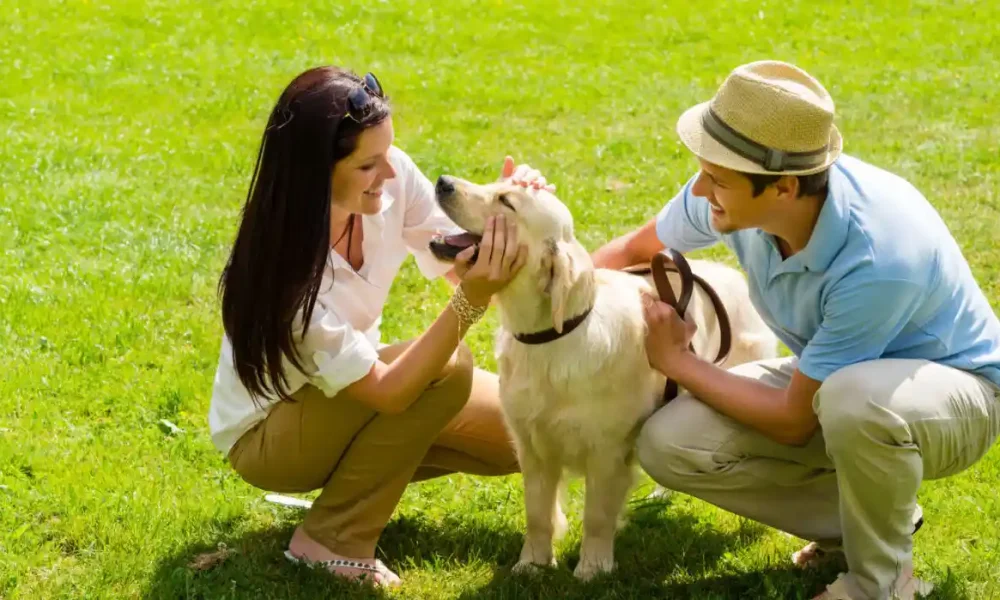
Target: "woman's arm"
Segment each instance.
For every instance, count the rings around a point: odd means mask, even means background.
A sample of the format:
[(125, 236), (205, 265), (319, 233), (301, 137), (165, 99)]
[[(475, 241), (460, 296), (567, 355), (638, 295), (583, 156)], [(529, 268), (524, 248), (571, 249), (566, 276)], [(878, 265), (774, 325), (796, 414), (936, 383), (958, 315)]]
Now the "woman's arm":
[(442, 371), (468, 329), (478, 318), (460, 314), (463, 297), (467, 300), (467, 309), (472, 308), (481, 316), (494, 294), (502, 289), (522, 267), (527, 256), (526, 250), (517, 243), (516, 229), (513, 222), (508, 224), (502, 215), (487, 222), (477, 262), (470, 266), (469, 261), (475, 250), (472, 246), (457, 256), (454, 272), (461, 283), (454, 298), (428, 329), (422, 334), (397, 358), (390, 363), (376, 362), (367, 375), (343, 389), (342, 393), (347, 397), (365, 404), (380, 412), (394, 414), (405, 411)]
[(395, 360), (388, 364), (378, 360), (366, 376), (345, 388), (342, 392), (346, 397), (365, 404), (381, 413), (396, 414), (405, 411), (410, 405), (444, 368), (470, 324), (461, 322), (450, 303), (428, 329), (420, 336)]

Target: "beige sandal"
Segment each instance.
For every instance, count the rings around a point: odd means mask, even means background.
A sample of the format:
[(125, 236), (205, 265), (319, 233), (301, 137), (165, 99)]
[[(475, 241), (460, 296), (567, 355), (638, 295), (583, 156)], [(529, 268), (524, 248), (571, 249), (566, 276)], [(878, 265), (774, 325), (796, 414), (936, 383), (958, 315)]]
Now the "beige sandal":
[(814, 597), (812, 600), (856, 600), (848, 593), (845, 578), (845, 574), (841, 573), (833, 583), (827, 586), (824, 592)]
[(336, 568), (350, 568), (364, 571), (361, 575), (349, 578), (365, 582), (370, 582), (378, 586), (388, 585), (393, 586), (399, 585), (398, 577), (393, 574), (380, 560), (376, 559), (374, 565), (346, 559), (336, 559), (321, 561), (314, 561), (299, 557), (286, 550), (283, 555), (290, 561), (297, 564), (303, 564), (312, 568), (321, 567), (338, 576), (347, 578), (332, 570)]
[[(917, 593), (925, 596), (931, 593), (935, 587), (931, 584), (919, 579), (909, 573), (901, 576), (897, 581), (897, 589), (892, 590), (890, 600), (915, 600)], [(833, 583), (827, 586), (826, 590), (812, 599), (814, 600), (859, 600), (849, 594), (845, 574), (841, 573)]]

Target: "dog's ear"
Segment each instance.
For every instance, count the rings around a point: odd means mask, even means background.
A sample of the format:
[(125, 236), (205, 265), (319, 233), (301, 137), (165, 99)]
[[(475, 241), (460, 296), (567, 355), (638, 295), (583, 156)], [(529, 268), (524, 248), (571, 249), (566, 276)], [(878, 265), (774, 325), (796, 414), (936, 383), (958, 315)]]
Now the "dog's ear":
[(553, 239), (549, 239), (541, 262), (542, 266), (541, 271), (548, 274), (540, 279), (541, 291), (550, 298), (553, 327), (558, 333), (562, 333), (564, 318), (565, 305), (571, 289), (576, 278), (573, 258), (564, 245)]

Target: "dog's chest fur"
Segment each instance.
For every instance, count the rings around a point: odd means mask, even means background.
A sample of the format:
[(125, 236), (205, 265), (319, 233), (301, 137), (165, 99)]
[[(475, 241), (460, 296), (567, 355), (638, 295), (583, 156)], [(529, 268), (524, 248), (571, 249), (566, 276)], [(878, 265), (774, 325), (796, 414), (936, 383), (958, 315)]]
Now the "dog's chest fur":
[(519, 443), (527, 446), (546, 462), (560, 464), (573, 470), (582, 470), (588, 456), (595, 452), (628, 454), (639, 425), (654, 409), (656, 401), (662, 392), (663, 377), (650, 368), (645, 353), (640, 288), (645, 284), (639, 277), (614, 273), (613, 282), (603, 281), (598, 285), (593, 311), (583, 324), (567, 336), (546, 344), (526, 346), (501, 329), (498, 334), (497, 353), (503, 409)]

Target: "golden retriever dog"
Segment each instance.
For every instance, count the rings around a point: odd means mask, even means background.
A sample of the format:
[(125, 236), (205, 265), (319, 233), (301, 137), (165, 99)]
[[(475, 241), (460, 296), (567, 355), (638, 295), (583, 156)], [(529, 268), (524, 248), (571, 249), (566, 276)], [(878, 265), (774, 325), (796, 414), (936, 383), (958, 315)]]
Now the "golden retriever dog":
[[(580, 559), (573, 574), (585, 580), (614, 568), (614, 537), (636, 470), (632, 447), (641, 425), (662, 400), (665, 378), (649, 366), (644, 343), (646, 330), (640, 291), (656, 294), (650, 279), (625, 272), (595, 268), (587, 251), (575, 238), (572, 214), (554, 194), (501, 182), (479, 185), (455, 177), (441, 176), (436, 184), (437, 200), (445, 213), (468, 233), (435, 240), (430, 247), (439, 258), (452, 260), (459, 251), (479, 242), (488, 216), (501, 213), (517, 222), (519, 240), (527, 246), (529, 256), (523, 269), (496, 298), (501, 324), (495, 340), (502, 407), (517, 450), (523, 476), (527, 531), (515, 572), (539, 566), (554, 566), (553, 538), (565, 528), (565, 517), (558, 503), (558, 490), (565, 470), (585, 478), (585, 501)], [(725, 304), (732, 326), (732, 349), (724, 366), (776, 356), (777, 340), (750, 305), (746, 281), (740, 272), (718, 263), (691, 260), (690, 267), (712, 285)], [(696, 352), (712, 360), (719, 347), (719, 330), (711, 302), (697, 285), (686, 314), (699, 328), (693, 341)], [(518, 336), (553, 329), (564, 336), (546, 343), (521, 343)], [(572, 331), (573, 319), (587, 314)], [(676, 276), (670, 276), (676, 290), (681, 289)]]

